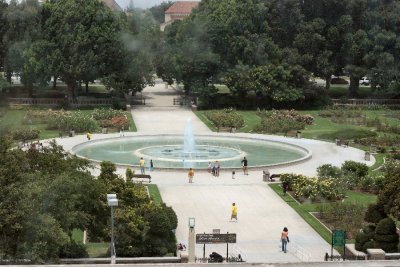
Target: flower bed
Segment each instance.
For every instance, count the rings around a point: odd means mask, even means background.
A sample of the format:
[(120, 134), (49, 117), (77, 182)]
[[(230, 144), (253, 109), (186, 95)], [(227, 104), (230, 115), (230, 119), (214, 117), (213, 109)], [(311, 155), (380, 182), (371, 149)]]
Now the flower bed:
[(218, 128), (224, 127), (228, 127), (232, 128), (233, 127), (238, 129), (244, 126), (244, 120), (243, 116), (234, 110), (232, 109), (223, 109), (225, 110), (215, 111), (208, 111), (204, 113), (207, 118)]
[(301, 130), (305, 128), (305, 125), (310, 125), (314, 123), (314, 118), (310, 115), (300, 115), (297, 111), (293, 110), (277, 110), (265, 111), (267, 110), (260, 111), (260, 110), (256, 112), (258, 116), (261, 117), (261, 123), (255, 127), (255, 131), (263, 133), (287, 133), (294, 130)]
[(57, 129), (63, 131), (68, 131), (73, 130), (78, 133), (89, 132), (94, 132), (98, 127), (98, 123), (90, 116), (83, 113), (79, 111), (73, 112), (62, 112), (49, 118), (47, 129)]

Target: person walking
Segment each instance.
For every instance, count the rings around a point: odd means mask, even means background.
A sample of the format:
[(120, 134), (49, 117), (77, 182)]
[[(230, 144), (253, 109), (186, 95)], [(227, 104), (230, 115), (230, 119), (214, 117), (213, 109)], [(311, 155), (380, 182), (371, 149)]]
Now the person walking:
[(285, 253), (287, 253), (287, 244), (289, 241), (288, 232), (288, 228), (286, 227), (285, 226), (281, 234), (282, 250)]
[(145, 174), (145, 161), (142, 156), (139, 162), (140, 170), (141, 170), (141, 174)]
[(212, 171), (212, 164), (210, 161), (208, 164), (207, 171), (208, 169), (208, 173), (211, 173)]
[(216, 166), (216, 177), (219, 177), (221, 166), (219, 162), (220, 161), (217, 161), (215, 162)]
[(237, 223), (238, 220), (237, 216), (238, 214), (238, 208), (235, 203), (232, 204), (231, 213), (231, 222), (234, 218), (235, 219)]
[(150, 165), (149, 170), (150, 172), (154, 170), (154, 165), (152, 159), (150, 161)]
[(248, 161), (245, 156), (241, 162), (243, 167), (243, 169), (244, 175), (248, 175)]
[(193, 183), (193, 178), (195, 173), (193, 169), (194, 168), (190, 168), (188, 173), (189, 183)]

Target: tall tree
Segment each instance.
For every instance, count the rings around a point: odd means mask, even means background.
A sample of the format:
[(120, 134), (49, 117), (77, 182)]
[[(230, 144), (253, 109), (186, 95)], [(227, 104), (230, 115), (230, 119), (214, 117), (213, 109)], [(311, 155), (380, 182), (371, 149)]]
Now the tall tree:
[(84, 1), (80, 0), (68, 0), (45, 4), (46, 10), (50, 15), (45, 24), (45, 40), (55, 45), (59, 55), (55, 60), (59, 60), (58, 65), (61, 66), (59, 74), (67, 84), (73, 99), (80, 80), (87, 82), (99, 77), (105, 77), (110, 71), (109, 66), (115, 66), (115, 62), (121, 45), (119, 41), (119, 35), (121, 31), (121, 24), (118, 15), (114, 13), (108, 8), (101, 1), (91, 0)]

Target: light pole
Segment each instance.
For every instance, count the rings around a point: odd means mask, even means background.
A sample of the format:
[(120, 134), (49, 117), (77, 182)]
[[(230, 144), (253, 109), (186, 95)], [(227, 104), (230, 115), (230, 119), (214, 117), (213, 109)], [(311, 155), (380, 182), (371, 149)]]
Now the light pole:
[(113, 207), (119, 206), (118, 205), (118, 200), (116, 194), (107, 194), (107, 202), (109, 207), (110, 205), (111, 209), (111, 249), (110, 247), (111, 253), (111, 264), (115, 264), (116, 262), (116, 254), (114, 240), (114, 211)]
[(189, 217), (188, 226), (189, 224), (189, 231), (188, 250), (188, 262), (190, 263), (194, 263), (195, 261), (195, 218), (193, 217)]

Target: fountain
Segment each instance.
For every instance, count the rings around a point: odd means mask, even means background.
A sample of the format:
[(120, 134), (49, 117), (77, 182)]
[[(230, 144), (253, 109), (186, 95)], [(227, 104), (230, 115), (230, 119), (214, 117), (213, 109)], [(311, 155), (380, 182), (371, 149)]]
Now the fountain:
[(213, 133), (206, 135), (196, 135), (196, 141), (194, 138), (192, 124), (190, 120), (188, 120), (184, 136), (170, 135), (137, 135), (129, 137), (110, 138), (81, 143), (72, 148), (72, 152), (80, 156), (97, 162), (107, 160), (122, 165), (137, 165), (142, 156), (148, 163), (152, 158), (155, 168), (178, 169), (186, 169), (191, 167), (198, 169), (206, 169), (209, 162), (215, 162), (217, 159), (221, 164), (223, 169), (234, 168), (241, 168), (241, 161), (245, 155), (248, 160), (250, 167), (263, 167), (282, 164), (292, 163), (310, 158), (311, 152), (303, 148), (286, 143), (270, 141), (267, 137), (241, 137), (237, 134), (226, 134), (224, 137), (219, 134)]
[(196, 157), (195, 150), (196, 152), (196, 145), (193, 132), (192, 122), (190, 118), (188, 118), (185, 130), (184, 137), (183, 158), (183, 166), (186, 168), (193, 168), (194, 164), (193, 163)]

